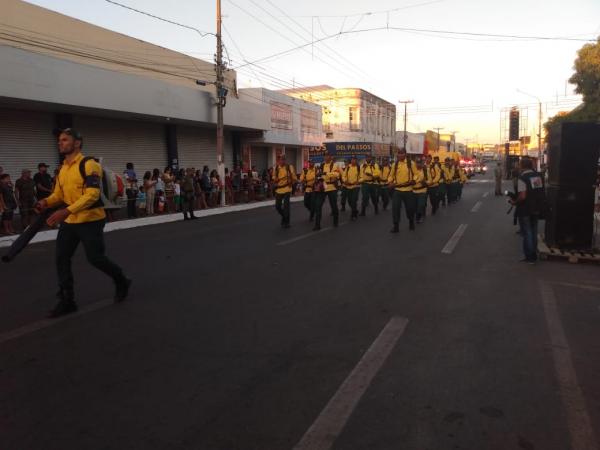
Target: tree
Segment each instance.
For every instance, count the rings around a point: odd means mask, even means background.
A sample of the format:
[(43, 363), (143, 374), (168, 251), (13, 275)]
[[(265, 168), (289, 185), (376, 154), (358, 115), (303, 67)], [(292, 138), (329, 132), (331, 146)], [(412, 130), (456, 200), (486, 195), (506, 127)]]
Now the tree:
[(578, 52), (574, 65), (575, 72), (568, 81), (575, 86), (575, 92), (582, 95), (584, 103), (569, 113), (556, 115), (546, 122), (545, 127), (547, 132), (554, 125), (563, 121), (588, 122), (596, 122), (600, 121), (600, 36), (596, 43), (585, 44)]

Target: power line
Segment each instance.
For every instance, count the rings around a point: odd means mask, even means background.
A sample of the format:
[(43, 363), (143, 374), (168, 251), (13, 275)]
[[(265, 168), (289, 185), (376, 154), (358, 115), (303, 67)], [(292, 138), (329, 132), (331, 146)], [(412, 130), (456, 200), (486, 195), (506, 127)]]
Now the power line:
[(509, 35), (486, 33), (463, 32), (444, 30), (420, 29), (397, 27), (389, 27), (385, 26), (351, 31), (343, 31), (320, 38), (306, 44), (299, 45), (295, 47), (260, 58), (250, 63), (257, 63), (277, 58), (314, 44), (332, 39), (336, 37), (344, 35), (389, 30), (407, 32), (416, 32), (438, 34), (449, 36), (453, 35), (458, 36), (468, 36), (491, 37), (524, 40), (561, 41), (590, 42), (596, 42), (596, 39), (587, 39), (563, 37), (535, 36), (529, 36)]
[(201, 35), (202, 38), (208, 35), (216, 36), (215, 33), (202, 31), (196, 28), (167, 19), (126, 5), (117, 2), (113, 0), (105, 0), (106, 2), (120, 7), (143, 15), (168, 23), (184, 28), (194, 31)]

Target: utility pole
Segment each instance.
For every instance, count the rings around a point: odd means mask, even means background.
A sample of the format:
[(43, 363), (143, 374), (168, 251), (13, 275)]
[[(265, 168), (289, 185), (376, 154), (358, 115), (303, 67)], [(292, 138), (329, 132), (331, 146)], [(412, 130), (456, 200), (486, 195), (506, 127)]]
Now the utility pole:
[(400, 104), (404, 104), (404, 123), (403, 144), (403, 148), (407, 149), (406, 148), (408, 139), (407, 130), (407, 105), (414, 102), (414, 100), (400, 100), (399, 102)]
[(440, 131), (444, 129), (444, 127), (435, 127), (432, 129), (436, 130), (437, 134), (437, 147), (436, 152), (439, 152), (440, 146)]
[(456, 131), (452, 131), (453, 150), (455, 153), (456, 151), (456, 134), (460, 132), (457, 129)]
[(221, 9), (221, 0), (217, 0), (216, 5), (216, 39), (217, 43), (216, 56), (216, 79), (217, 117), (217, 135), (216, 139), (217, 165), (217, 170), (223, 186), (220, 193), (219, 204), (225, 207), (225, 198), (224, 191), (226, 183), (225, 182), (223, 149), (224, 135), (224, 129), (223, 110), (226, 100), (226, 92), (223, 85), (224, 77), (223, 79), (222, 40), (221, 26), (222, 22)]

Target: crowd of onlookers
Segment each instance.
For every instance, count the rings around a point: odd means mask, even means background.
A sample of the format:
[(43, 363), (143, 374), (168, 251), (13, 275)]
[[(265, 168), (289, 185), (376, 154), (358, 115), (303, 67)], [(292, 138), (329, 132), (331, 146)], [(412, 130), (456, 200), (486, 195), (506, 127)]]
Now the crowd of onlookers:
[[(273, 197), (270, 171), (265, 169), (260, 172), (254, 167), (248, 170), (243, 170), (237, 165), (231, 170), (225, 167), (225, 176), (223, 181), (217, 171), (205, 165), (201, 171), (194, 168), (174, 170), (168, 166), (162, 171), (158, 168), (138, 174), (133, 163), (128, 163), (122, 175), (125, 191), (123, 202), (125, 215), (129, 218), (179, 212), (185, 212), (186, 205), (192, 211), (220, 206), (221, 195), (225, 194), (225, 200), (228, 205), (269, 199)], [(15, 181), (0, 168), (0, 205), (1, 223), (0, 234), (8, 235), (15, 233), (15, 213), (19, 212), (20, 224), (22, 229), (28, 226), (35, 216), (34, 207), (36, 201), (46, 198), (52, 191), (58, 168), (51, 176), (48, 164), (40, 163), (37, 172), (32, 177), (32, 170), (23, 169), (21, 176)], [(108, 211), (108, 220), (116, 220), (119, 216), (119, 212)], [(294, 188), (294, 193), (301, 193), (301, 186), (299, 182)]]

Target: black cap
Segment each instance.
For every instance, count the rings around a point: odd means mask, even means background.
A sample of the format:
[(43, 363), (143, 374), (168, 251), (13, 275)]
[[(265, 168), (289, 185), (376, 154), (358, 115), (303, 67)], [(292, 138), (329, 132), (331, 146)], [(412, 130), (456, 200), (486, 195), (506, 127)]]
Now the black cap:
[(38, 165), (38, 169), (42, 167), (44, 167), (48, 168), (49, 166), (45, 163), (39, 163)]

